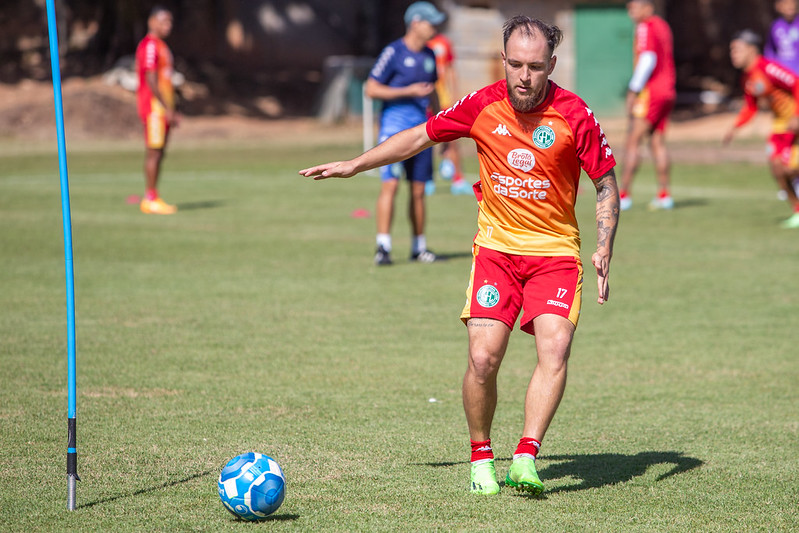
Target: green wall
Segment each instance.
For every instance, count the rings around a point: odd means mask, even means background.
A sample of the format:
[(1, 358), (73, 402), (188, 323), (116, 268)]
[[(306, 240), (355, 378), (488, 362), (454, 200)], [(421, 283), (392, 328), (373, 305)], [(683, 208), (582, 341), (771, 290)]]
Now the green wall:
[(623, 114), (626, 88), (632, 73), (632, 55), (633, 23), (628, 17), (624, 6), (577, 5), (575, 9), (576, 53), (576, 82), (577, 92), (595, 111), (616, 114)]

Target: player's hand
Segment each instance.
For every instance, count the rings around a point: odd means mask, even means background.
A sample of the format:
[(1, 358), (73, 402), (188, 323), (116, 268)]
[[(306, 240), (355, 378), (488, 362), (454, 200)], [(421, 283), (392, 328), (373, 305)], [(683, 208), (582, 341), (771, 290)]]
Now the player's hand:
[(789, 120), (787, 126), (788, 130), (794, 133), (795, 134), (799, 133), (799, 116), (792, 116)]
[(299, 171), (299, 174), (306, 177), (312, 177), (316, 180), (320, 180), (330, 178), (349, 178), (356, 174), (354, 166), (350, 161), (338, 161), (315, 166), (305, 169)]
[(734, 128), (729, 130), (728, 130), (725, 134), (722, 139), (722, 146), (726, 146), (730, 144), (734, 136), (735, 132)]
[(407, 86), (408, 96), (411, 97), (425, 97), (431, 94), (435, 89), (435, 84), (428, 82), (417, 82)]
[(638, 94), (632, 91), (628, 90), (625, 101), (625, 105), (626, 111), (629, 117), (633, 117), (633, 111)]
[(176, 110), (172, 109), (166, 108), (164, 112), (165, 119), (167, 124), (171, 127), (177, 127), (180, 122), (180, 115)]
[(598, 296), (597, 302), (601, 305), (609, 299), (609, 281), (608, 283), (609, 265), (610, 259), (608, 255), (603, 254), (598, 251), (592, 255), (592, 262), (597, 272)]

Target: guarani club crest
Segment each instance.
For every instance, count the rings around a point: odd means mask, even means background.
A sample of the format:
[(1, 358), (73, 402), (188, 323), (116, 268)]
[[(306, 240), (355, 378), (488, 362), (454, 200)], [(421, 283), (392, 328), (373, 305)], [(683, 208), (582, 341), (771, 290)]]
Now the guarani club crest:
[(534, 131), (532, 137), (535, 146), (542, 149), (546, 149), (552, 146), (555, 140), (555, 132), (550, 126), (540, 125)]
[(424, 68), (425, 72), (430, 73), (432, 73), (436, 68), (435, 60), (431, 58), (425, 58), (424, 64)]
[(477, 291), (476, 298), (478, 304), (485, 308), (492, 308), (500, 301), (500, 294), (497, 288), (493, 285), (485, 284)]

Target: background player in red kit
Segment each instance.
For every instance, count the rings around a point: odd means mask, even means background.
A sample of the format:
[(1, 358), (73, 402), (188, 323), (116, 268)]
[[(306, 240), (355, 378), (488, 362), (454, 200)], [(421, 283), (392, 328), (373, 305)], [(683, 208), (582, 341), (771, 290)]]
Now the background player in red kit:
[(648, 205), (653, 209), (671, 209), (674, 204), (669, 191), (670, 183), (670, 161), (665, 139), (665, 132), (676, 97), (676, 73), (673, 56), (673, 38), (668, 24), (654, 13), (654, 4), (652, 0), (632, 0), (627, 3), (628, 14), (635, 24), (634, 47), (635, 66), (633, 75), (628, 87), (627, 105), (630, 121), (626, 142), (620, 195), (622, 211), (632, 207), (631, 188), (639, 163), (639, 151), (641, 142), (648, 134), (656, 172), (658, 187), (657, 195)]
[(791, 183), (799, 168), (796, 143), (799, 130), (799, 77), (787, 68), (760, 55), (760, 37), (750, 30), (744, 30), (733, 37), (730, 46), (730, 54), (732, 65), (743, 71), (742, 84), (744, 89), (745, 105), (741, 110), (736, 121), (724, 136), (723, 143), (727, 144), (731, 141), (737, 128), (741, 127), (754, 117), (758, 110), (758, 100), (762, 101), (773, 113), (772, 133), (768, 141), (768, 149), (771, 171), (778, 185), (792, 206), (793, 215), (781, 224), (786, 228), (799, 228), (799, 200)]
[[(428, 41), (427, 46), (435, 53), (438, 78), (436, 85), (440, 109), (446, 109), (453, 105), (459, 96), (457, 88), (457, 77), (454, 68), (455, 58), (451, 42), (443, 33), (438, 33), (434, 38)], [(462, 171), (460, 152), (457, 143), (443, 143), (441, 151), (442, 160), (439, 166), (439, 173), (442, 179), (451, 180), (450, 190), (453, 195), (473, 195), (472, 184), (464, 179)]]
[(604, 303), (609, 297), (608, 275), (619, 211), (619, 198), (614, 172), (615, 161), (603, 131), (590, 108), (579, 97), (548, 80), (557, 62), (553, 52), (562, 37), (561, 30), (536, 19), (518, 15), (505, 23), (503, 56), (506, 78), (475, 92), (418, 126), (401, 132), (353, 160), (329, 163), (301, 170), (299, 174), (317, 179), (346, 177), (408, 157), (438, 143), (469, 136), (476, 142), (480, 167), (480, 180), (475, 186), (478, 208), (478, 232), (474, 240), (472, 273), (461, 318), (467, 327), (469, 342), (468, 366), (463, 382), (463, 401), (471, 442), (471, 492), (479, 494), (497, 494), (500, 489), (496, 476), (490, 433), (497, 401), (497, 376), (513, 326), (523, 309), (520, 329), (534, 335), (538, 360), (526, 394), (523, 428), (505, 484), (537, 495), (544, 489), (535, 468), (535, 457), (564, 392), (568, 359), (581, 305), (583, 271), (579, 253), (580, 237), (574, 208), (581, 171), (585, 171), (596, 187), (597, 248), (591, 259), (597, 271), (598, 303)]
[(169, 10), (161, 6), (156, 6), (151, 10), (148, 20), (148, 33), (139, 44), (136, 51), (136, 60), (139, 85), (137, 92), (139, 115), (144, 125), (146, 149), (144, 170), (145, 176), (145, 195), (140, 204), (141, 212), (148, 214), (174, 214), (177, 208), (164, 202), (160, 197), (157, 189), (162, 162), (170, 128), (177, 125), (179, 118), (175, 110), (174, 90), (171, 79), (173, 71), (173, 60), (171, 52), (164, 41), (171, 33), (173, 22), (173, 16)]

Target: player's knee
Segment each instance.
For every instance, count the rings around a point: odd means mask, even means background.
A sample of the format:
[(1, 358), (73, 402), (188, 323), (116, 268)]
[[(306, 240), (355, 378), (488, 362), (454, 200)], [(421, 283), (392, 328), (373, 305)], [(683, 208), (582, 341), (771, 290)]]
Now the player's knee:
[(479, 383), (484, 383), (489, 381), (497, 375), (502, 358), (487, 351), (473, 350), (469, 356), (469, 368), (475, 380)]

